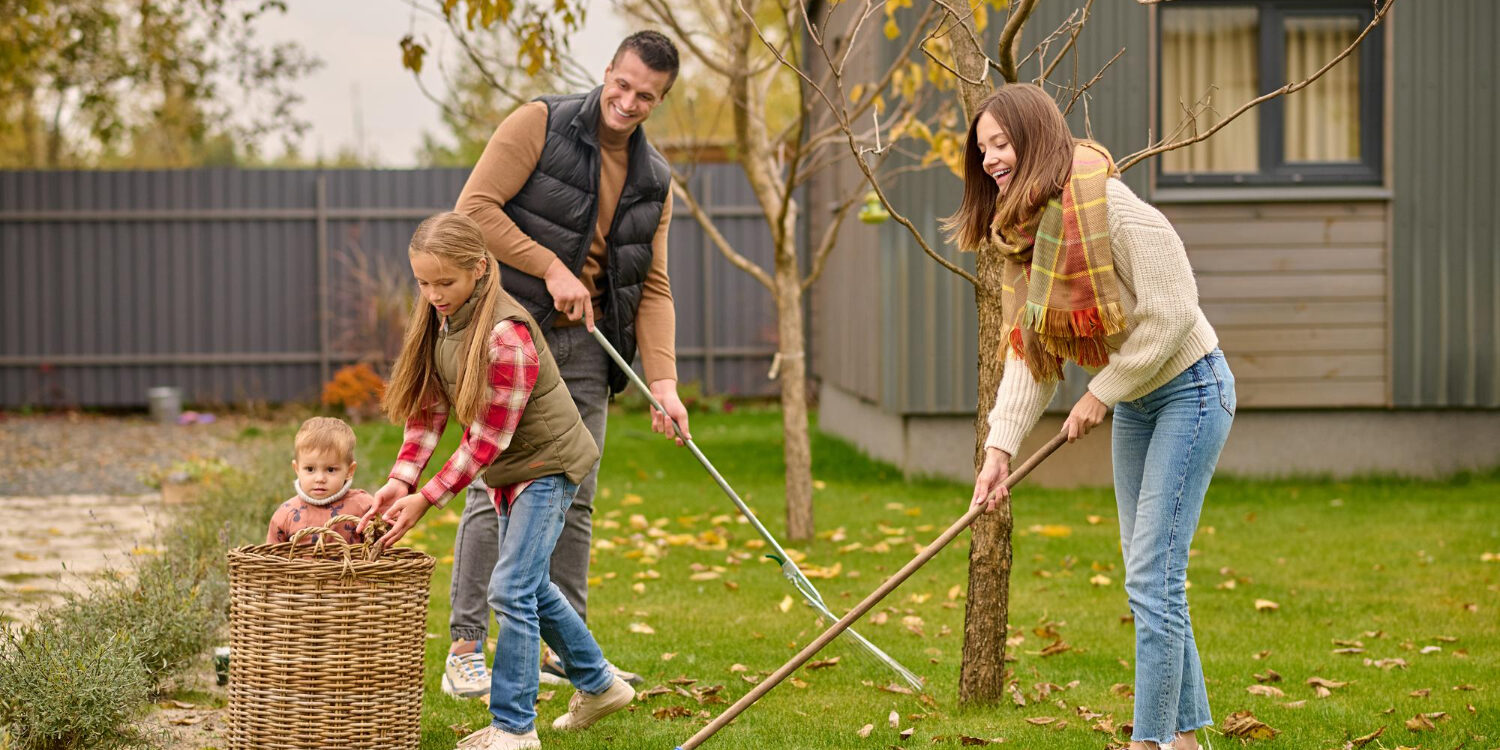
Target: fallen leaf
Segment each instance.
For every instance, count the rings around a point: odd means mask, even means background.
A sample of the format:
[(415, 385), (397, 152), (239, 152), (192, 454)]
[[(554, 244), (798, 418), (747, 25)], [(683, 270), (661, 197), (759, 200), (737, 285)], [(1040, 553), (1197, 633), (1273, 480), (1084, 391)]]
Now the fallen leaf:
[(897, 711), (891, 710), (888, 716), (888, 723), (890, 728), (895, 729), (899, 723), (899, 715)]
[(1279, 604), (1273, 601), (1265, 599), (1255, 599), (1254, 606), (1257, 611), (1275, 611), (1279, 610)]
[(1133, 687), (1131, 685), (1122, 683), (1117, 683), (1112, 685), (1109, 691), (1112, 694), (1124, 698), (1132, 698), (1134, 695)]
[(815, 660), (808, 663), (805, 668), (809, 670), (813, 670), (835, 666), (840, 662), (841, 657), (835, 657), (819, 660)]
[(1285, 702), (1281, 704), (1284, 707), (1290, 709), (1298, 709), (1303, 708), (1306, 704), (1306, 700), (1299, 700), (1297, 701)]
[(181, 726), (189, 726), (198, 724), (208, 718), (212, 714), (201, 714), (203, 715), (182, 717), (171, 719), (169, 723)]
[(1020, 690), (1017, 684), (1011, 683), (1008, 687), (1008, 691), (1014, 704), (1018, 707), (1023, 707), (1027, 705), (1026, 699)]
[(1425, 655), (1428, 654), (1437, 653), (1442, 651), (1442, 646), (1430, 645), (1420, 649), (1420, 653)]
[(1379, 738), (1384, 732), (1386, 728), (1384, 725), (1371, 733), (1349, 741), (1354, 748), (1360, 748)]
[(537, 697), (537, 702), (546, 702), (551, 700), (555, 697), (556, 691), (552, 690), (540, 692)]
[(643, 622), (635, 622), (629, 624), (628, 628), (629, 632), (639, 634), (654, 634), (655, 632), (651, 626)]
[(648, 699), (660, 695), (670, 694), (674, 691), (664, 686), (658, 685), (658, 686), (638, 692), (636, 696), (636, 700), (643, 702)]
[(947, 597), (950, 601), (958, 599), (963, 594), (961, 586), (955, 584), (947, 591)]
[(1025, 721), (1031, 724), (1041, 726), (1052, 724), (1058, 721), (1057, 717), (1045, 716), (1040, 717), (1034, 717), (1026, 718)]
[(1256, 660), (1262, 660), (1268, 657), (1272, 653), (1271, 650), (1263, 650), (1251, 656)]
[(1425, 698), (1429, 697), (1431, 690), (1430, 688), (1423, 688), (1425, 689), (1414, 690), (1409, 693), (1409, 697), (1416, 698)]
[(1098, 515), (1087, 515), (1086, 520), (1089, 525), (1098, 525), (1103, 522), (1103, 517)]
[(914, 691), (906, 686), (892, 683), (877, 688), (882, 691), (896, 694), (909, 695), (915, 695)]
[(661, 661), (670, 661), (676, 657), (677, 653), (675, 652), (665, 652), (661, 654)]
[(655, 719), (662, 720), (667, 720), (690, 716), (691, 712), (688, 708), (678, 705), (666, 706), (652, 710), (652, 715)]
[(795, 602), (790, 595), (786, 595), (777, 606), (780, 611), (784, 613), (789, 612)]
[(1267, 697), (1282, 698), (1286, 697), (1284, 691), (1271, 685), (1258, 684), (1247, 687), (1247, 692), (1253, 695)]
[(914, 731), (914, 727), (908, 727), (900, 732), (899, 736), (903, 741), (910, 739)]
[(1280, 682), (1282, 679), (1282, 675), (1272, 669), (1267, 669), (1264, 674), (1258, 673), (1253, 674), (1254, 679), (1258, 682), (1265, 683), (1269, 683)]
[(692, 574), (689, 578), (692, 581), (698, 582), (712, 580), (720, 578), (721, 574), (718, 572), (712, 570)]
[(1096, 574), (1089, 579), (1090, 583), (1095, 586), (1106, 586), (1110, 585), (1112, 581), (1109, 577), (1102, 574)]
[(1332, 653), (1336, 655), (1347, 655), (1364, 653), (1364, 649), (1356, 647), (1348, 647), (1333, 649)]
[(1041, 650), (1040, 655), (1046, 657), (1066, 652), (1072, 649), (1072, 646), (1064, 641), (1059, 639), (1050, 644)]
[(857, 736), (861, 738), (868, 738), (871, 734), (874, 728), (874, 724), (866, 724), (856, 732)]
[(1381, 659), (1376, 660), (1365, 659), (1365, 665), (1370, 666), (1374, 666), (1386, 670), (1397, 668), (1405, 669), (1408, 665), (1404, 659), (1397, 657)]
[(1223, 724), (1223, 733), (1227, 736), (1243, 739), (1273, 739), (1279, 732), (1256, 718), (1248, 711), (1238, 711), (1228, 715)]
[(1364, 646), (1363, 642), (1356, 640), (1333, 639), (1332, 643), (1336, 646), (1349, 647), (1363, 648)]

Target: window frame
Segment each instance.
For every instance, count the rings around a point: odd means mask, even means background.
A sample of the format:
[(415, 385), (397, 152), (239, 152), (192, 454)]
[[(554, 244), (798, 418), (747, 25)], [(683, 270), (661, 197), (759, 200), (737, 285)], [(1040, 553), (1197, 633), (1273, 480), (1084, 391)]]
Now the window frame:
[[(1258, 171), (1233, 173), (1170, 172), (1164, 169), (1160, 154), (1155, 159), (1156, 184), (1161, 188), (1196, 187), (1331, 185), (1383, 185), (1384, 109), (1385, 80), (1384, 55), (1384, 24), (1372, 30), (1350, 56), (1359, 66), (1359, 98), (1360, 156), (1358, 162), (1288, 162), (1285, 158), (1285, 96), (1273, 98), (1258, 105)], [(1180, 0), (1158, 10), (1169, 14), (1173, 8), (1253, 7), (1258, 13), (1257, 67), (1259, 96), (1291, 83), (1286, 80), (1285, 20), (1294, 17), (1355, 16), (1364, 30), (1376, 12), (1370, 0)], [(1161, 93), (1163, 89), (1163, 22), (1155, 23), (1157, 112), (1158, 132), (1166, 132), (1167, 125)]]

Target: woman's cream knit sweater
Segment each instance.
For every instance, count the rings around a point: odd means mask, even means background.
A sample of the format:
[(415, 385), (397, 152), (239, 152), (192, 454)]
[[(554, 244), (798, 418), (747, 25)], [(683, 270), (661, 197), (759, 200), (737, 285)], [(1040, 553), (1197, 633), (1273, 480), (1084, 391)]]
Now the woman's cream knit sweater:
[[(1087, 389), (1107, 406), (1144, 396), (1175, 377), (1217, 346), (1217, 335), (1199, 307), (1196, 284), (1181, 240), (1165, 217), (1116, 178), (1107, 182), (1107, 209), (1111, 251), (1127, 327), (1110, 341), (1119, 348), (1111, 354), (1108, 364), (1095, 373)], [(1056, 383), (1039, 384), (1009, 346), (995, 406), (989, 415), (990, 432), (985, 444), (1013, 456), (1024, 437), (1033, 427), (1056, 391)]]

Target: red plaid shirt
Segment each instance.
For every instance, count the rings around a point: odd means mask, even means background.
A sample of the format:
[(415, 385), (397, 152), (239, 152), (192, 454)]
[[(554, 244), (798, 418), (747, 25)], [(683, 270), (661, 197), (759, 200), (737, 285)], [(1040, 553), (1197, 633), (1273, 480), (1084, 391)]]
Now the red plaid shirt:
[[(526, 326), (516, 321), (502, 320), (493, 328), (490, 340), (489, 401), (476, 420), (465, 429), (459, 446), (440, 471), (421, 488), (420, 492), (432, 505), (440, 507), (465, 488), (509, 446), (538, 378), (539, 362), (537, 350)], [(389, 476), (413, 488), (427, 465), (447, 423), (450, 407), (444, 398), (408, 419), (405, 426), (404, 441)], [(491, 500), (499, 504), (499, 500), (513, 498), (529, 481), (507, 487), (490, 489)]]

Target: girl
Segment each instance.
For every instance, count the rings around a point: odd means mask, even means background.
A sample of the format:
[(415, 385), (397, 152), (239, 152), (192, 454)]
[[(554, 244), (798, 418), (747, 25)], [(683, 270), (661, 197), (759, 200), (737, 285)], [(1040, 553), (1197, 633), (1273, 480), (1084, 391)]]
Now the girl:
[(1007, 464), (1052, 397), (1067, 359), (1096, 372), (1064, 423), (1070, 443), (1102, 422), (1109, 407), (1114, 405), (1112, 455), (1126, 587), (1136, 629), (1136, 677), (1132, 750), (1155, 748), (1198, 749), (1195, 730), (1212, 722), (1185, 594), (1188, 552), (1207, 488), (1231, 423), (1235, 406), (1234, 379), (1198, 304), (1195, 282), (1181, 241), (1166, 219), (1120, 181), (1108, 152), (1096, 144), (1074, 139), (1054, 101), (1035, 85), (1007, 84), (985, 98), (967, 133), (964, 201), (944, 226), (962, 249), (1003, 253), (1002, 319), (1006, 322), (1003, 375), (990, 418), (985, 459), (971, 501), (990, 509), (1006, 498)]
[[(409, 256), (421, 297), (412, 314), (382, 407), (391, 419), (405, 424), (404, 441), (386, 484), (375, 495), (375, 506), (364, 518), (380, 513), (392, 525), (381, 544), (394, 545), (432, 506), (441, 506), (481, 475), (499, 514), (499, 554), (487, 594), (498, 621), (498, 638), (490, 686), (491, 725), (463, 739), (458, 747), (500, 750), (541, 747), (534, 725), (538, 687), (539, 635), (569, 664), (568, 677), (578, 690), (555, 729), (582, 729), (633, 700), (634, 690), (611, 673), (591, 633), (548, 576), (549, 560), (579, 483), (598, 459), (598, 450), (582, 422), (534, 319), (499, 286), (497, 269), (489, 257), (480, 228), (468, 217), (450, 211), (424, 220), (410, 241)], [(438, 474), (413, 493), (452, 411), (466, 427), (459, 446)]]

